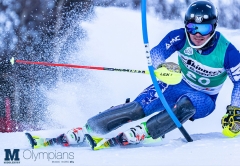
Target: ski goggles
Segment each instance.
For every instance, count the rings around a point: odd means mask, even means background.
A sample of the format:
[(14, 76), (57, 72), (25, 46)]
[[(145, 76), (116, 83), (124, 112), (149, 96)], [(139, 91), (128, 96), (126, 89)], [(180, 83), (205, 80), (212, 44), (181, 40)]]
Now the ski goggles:
[(187, 32), (193, 35), (196, 35), (194, 34), (199, 33), (203, 36), (205, 36), (213, 32), (214, 29), (212, 24), (202, 24), (188, 23), (186, 26), (186, 28)]

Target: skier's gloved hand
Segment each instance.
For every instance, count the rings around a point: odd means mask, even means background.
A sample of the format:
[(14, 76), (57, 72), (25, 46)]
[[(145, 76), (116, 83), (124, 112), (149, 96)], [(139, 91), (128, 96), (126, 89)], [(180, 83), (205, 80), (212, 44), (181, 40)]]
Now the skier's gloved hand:
[(223, 134), (224, 135), (228, 137), (232, 137), (231, 138), (236, 136), (240, 134), (240, 108), (235, 106), (229, 106), (231, 105), (227, 106), (227, 111), (226, 113), (222, 118), (221, 122), (223, 130), (222, 132)]
[(181, 69), (180, 68), (178, 64), (171, 62), (166, 62), (161, 64), (160, 64), (154, 72), (157, 78), (161, 81), (167, 84), (174, 85), (179, 83), (182, 79)]
[(165, 63), (161, 63), (157, 68), (158, 69), (164, 67), (168, 69), (170, 71), (178, 73), (181, 73), (181, 69), (180, 69), (179, 65), (173, 62), (163, 62)]

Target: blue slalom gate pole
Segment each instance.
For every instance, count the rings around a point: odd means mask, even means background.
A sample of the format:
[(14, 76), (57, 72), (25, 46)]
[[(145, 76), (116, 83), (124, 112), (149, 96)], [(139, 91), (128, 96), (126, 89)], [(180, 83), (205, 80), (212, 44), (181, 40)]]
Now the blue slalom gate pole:
[(147, 3), (146, 5), (146, 0), (142, 0), (141, 3), (142, 24), (142, 32), (144, 45), (146, 52), (145, 50), (149, 70), (152, 81), (157, 93), (164, 107), (175, 124), (189, 143), (190, 142), (194, 141), (192, 139), (180, 122), (175, 115), (169, 106), (159, 86), (156, 78), (154, 73), (154, 69), (152, 65), (152, 61), (150, 56), (150, 52), (148, 39), (147, 24), (146, 13), (146, 9)]

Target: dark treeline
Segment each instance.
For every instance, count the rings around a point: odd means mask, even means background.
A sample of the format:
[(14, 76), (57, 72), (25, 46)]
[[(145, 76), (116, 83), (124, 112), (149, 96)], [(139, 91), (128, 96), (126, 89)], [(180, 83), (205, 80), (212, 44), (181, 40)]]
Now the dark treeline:
[[(1, 72), (0, 77), (0, 118), (4, 118), (6, 115), (6, 100), (10, 98), (11, 108), (11, 119), (13, 119), (13, 124), (18, 123), (22, 129), (31, 128), (35, 129), (40, 128), (48, 116), (49, 112), (46, 111), (46, 100), (44, 94), (41, 92), (42, 88), (50, 88), (54, 86), (58, 77), (59, 73), (56, 68), (33, 65), (26, 65), (14, 64), (13, 66), (5, 64), (12, 56), (16, 59), (34, 61), (43, 61), (64, 63), (67, 59), (67, 51), (74, 49), (75, 40), (80, 40), (81, 38), (85, 38), (86, 34), (79, 26), (79, 22), (90, 18), (93, 10), (93, 2), (89, 0), (80, 1), (76, 0), (17, 0), (1, 0), (0, 3), (0, 32), (0, 55), (1, 61), (0, 68)], [(6, 131), (7, 127), (2, 124), (0, 131)], [(13, 131), (16, 130), (14, 125), (13, 126)]]
[[(86, 38), (87, 34), (79, 25), (80, 21), (88, 20), (92, 18), (94, 14), (93, 10), (95, 6), (107, 7), (112, 6), (130, 8), (134, 10), (140, 10), (140, 0), (16, 0), (0, 0), (0, 72), (0, 119), (6, 116), (6, 101), (10, 99), (11, 107), (11, 118), (15, 120), (19, 124), (27, 126), (31, 128), (34, 126), (41, 126), (48, 116), (49, 112), (46, 111), (46, 99), (42, 91), (43, 88), (50, 88), (54, 87), (56, 82), (61, 75), (63, 78), (71, 79), (71, 70), (58, 70), (57, 68), (32, 65), (24, 65), (16, 64), (12, 66), (7, 64), (7, 60), (13, 57), (17, 59), (35, 61), (43, 61), (59, 63), (63, 63), (68, 62), (70, 51), (79, 50), (79, 46), (75, 45), (76, 41), (80, 41)], [(164, 19), (183, 19), (183, 13), (192, 0), (175, 0), (170, 3), (166, 0), (147, 0), (149, 9), (155, 12), (157, 17)], [(219, 25), (229, 28), (240, 28), (240, 2), (237, 0), (233, 0), (227, 4), (222, 3), (224, 0), (219, 0), (217, 6), (219, 10)], [(0, 131), (4, 131), (4, 127), (0, 127)]]
[[(169, 0), (147, 0), (147, 4), (149, 8), (153, 9), (157, 16), (163, 19), (183, 19), (184, 13), (186, 9), (189, 5), (190, 4), (196, 0), (174, 0), (169, 2)], [(227, 28), (238, 29), (240, 28), (240, 1), (238, 0), (233, 0), (229, 1), (223, 0), (216, 0), (218, 1), (214, 1), (219, 13), (219, 25)], [(112, 6), (123, 7), (127, 7), (140, 10), (141, 0), (94, 0), (94, 5), (97, 6)]]

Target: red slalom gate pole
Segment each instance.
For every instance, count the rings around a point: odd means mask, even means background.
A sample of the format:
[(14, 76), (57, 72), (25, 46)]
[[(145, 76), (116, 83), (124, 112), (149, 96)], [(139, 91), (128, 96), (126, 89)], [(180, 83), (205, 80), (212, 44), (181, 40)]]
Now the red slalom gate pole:
[(5, 121), (6, 125), (5, 123), (6, 129), (5, 133), (6, 132), (12, 132), (13, 129), (11, 115), (11, 108), (10, 107), (11, 103), (9, 102), (11, 102), (9, 98), (7, 97), (5, 100), (5, 108), (6, 116), (5, 114), (6, 118), (6, 123)]

